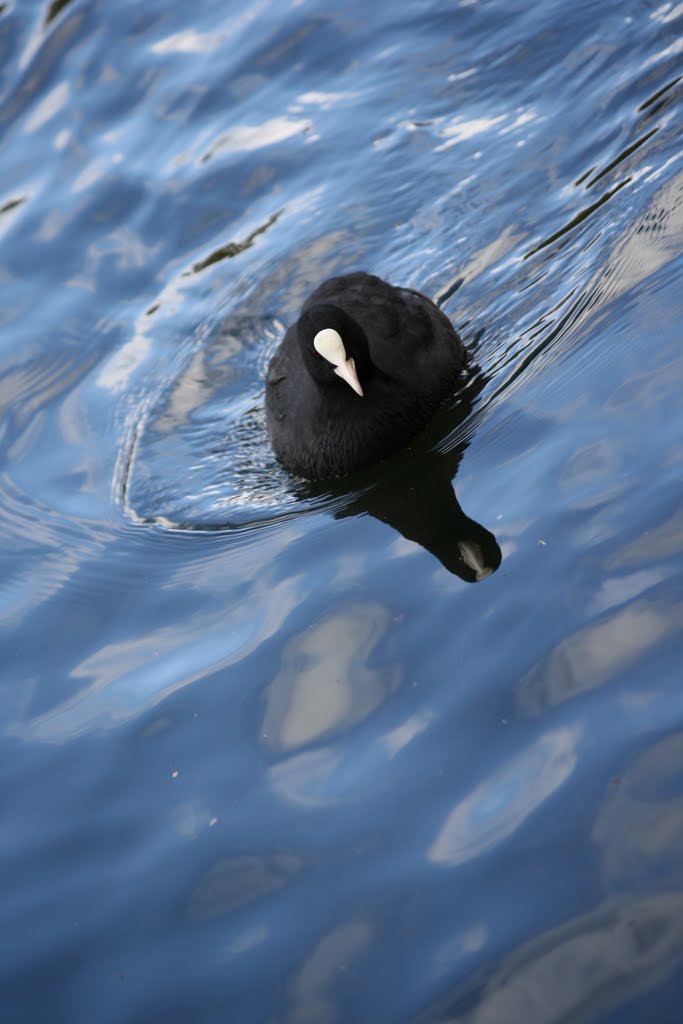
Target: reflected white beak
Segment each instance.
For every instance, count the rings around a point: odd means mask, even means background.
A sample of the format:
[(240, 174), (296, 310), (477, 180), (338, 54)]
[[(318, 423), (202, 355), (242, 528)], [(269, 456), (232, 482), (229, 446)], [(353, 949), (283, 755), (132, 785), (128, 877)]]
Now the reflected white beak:
[(350, 358), (336, 367), (334, 372), (344, 380), (359, 396), (363, 397), (364, 393), (358, 379), (353, 358)]
[(480, 581), (488, 577), (493, 572), (493, 568), (487, 565), (484, 560), (482, 552), (478, 545), (468, 541), (462, 541), (458, 543), (464, 562), (475, 572), (476, 577), (476, 581)]

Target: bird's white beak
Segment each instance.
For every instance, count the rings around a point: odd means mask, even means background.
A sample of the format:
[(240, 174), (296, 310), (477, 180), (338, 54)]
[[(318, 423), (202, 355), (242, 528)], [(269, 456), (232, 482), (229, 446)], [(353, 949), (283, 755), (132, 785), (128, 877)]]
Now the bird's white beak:
[(334, 372), (344, 380), (359, 396), (363, 397), (364, 393), (358, 378), (353, 357), (335, 367)]
[(339, 333), (332, 328), (327, 328), (317, 333), (313, 341), (313, 345), (318, 354), (333, 364), (335, 373), (339, 376), (360, 396), (364, 394), (358, 378), (353, 357), (347, 358), (343, 341)]

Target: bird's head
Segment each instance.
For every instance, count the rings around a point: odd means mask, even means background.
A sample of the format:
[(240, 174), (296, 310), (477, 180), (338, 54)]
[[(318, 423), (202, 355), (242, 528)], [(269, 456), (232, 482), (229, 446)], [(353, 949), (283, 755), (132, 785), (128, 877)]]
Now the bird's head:
[(330, 303), (322, 303), (310, 307), (303, 312), (297, 324), (297, 333), (305, 365), (309, 373), (320, 386), (339, 387), (342, 383), (350, 388), (360, 397), (364, 396), (363, 382), (367, 382), (371, 369), (367, 338), (361, 326), (341, 308)]

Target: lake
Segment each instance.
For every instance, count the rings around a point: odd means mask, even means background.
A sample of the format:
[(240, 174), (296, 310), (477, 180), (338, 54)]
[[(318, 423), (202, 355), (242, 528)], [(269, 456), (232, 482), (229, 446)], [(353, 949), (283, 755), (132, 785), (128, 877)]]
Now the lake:
[[(0, 3), (0, 180), (1, 618), (0, 991), (6, 1024), (219, 1024), (679, 1024), (683, 987), (683, 152), (681, 144), (683, 5), (671, 2), (581, 4), (416, 0), (408, 3), (122, 0), (10, 0)], [(324, 278), (359, 268), (432, 296), (454, 323), (472, 356), (471, 373), (421, 436), (395, 457), (350, 478), (314, 485), (292, 478), (275, 463), (264, 428), (263, 391), (267, 362), (307, 296)]]

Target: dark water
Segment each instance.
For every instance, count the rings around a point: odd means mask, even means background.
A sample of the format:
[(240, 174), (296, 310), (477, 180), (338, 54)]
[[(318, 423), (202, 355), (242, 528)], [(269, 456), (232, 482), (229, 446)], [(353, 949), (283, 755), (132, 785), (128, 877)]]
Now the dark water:
[[(0, 994), (3, 1022), (381, 1024), (385, 1022), (504, 1024), (679, 1022), (683, 995), (683, 324), (682, 5), (674, 3), (528, 3), (124, 2), (0, 3), (0, 337), (2, 578)], [(437, 296), (475, 356), (473, 377), (411, 450), (357, 480), (317, 489), (289, 479), (273, 462), (263, 433), (262, 390), (266, 361), (303, 298), (324, 276), (360, 267)]]

